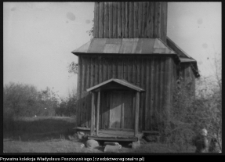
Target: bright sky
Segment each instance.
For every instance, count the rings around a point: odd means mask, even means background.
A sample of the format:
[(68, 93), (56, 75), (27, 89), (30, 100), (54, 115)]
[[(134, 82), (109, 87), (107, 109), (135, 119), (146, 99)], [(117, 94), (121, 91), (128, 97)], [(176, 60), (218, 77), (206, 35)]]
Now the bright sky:
[[(4, 2), (3, 4), (3, 53), (4, 65), (3, 69), (4, 73), (4, 84), (11, 82), (31, 84), (40, 89), (45, 89), (47, 86), (55, 89), (61, 97), (65, 97), (76, 88), (76, 74), (72, 75), (68, 73), (68, 64), (73, 61), (77, 62), (77, 57), (70, 52), (79, 47), (91, 39), (87, 32), (93, 26), (94, 6), (94, 2)], [(168, 2), (168, 21), (167, 34), (174, 42), (178, 44), (183, 51), (198, 61), (201, 76), (213, 75), (212, 61), (216, 54), (221, 56), (221, 19), (221, 2)]]

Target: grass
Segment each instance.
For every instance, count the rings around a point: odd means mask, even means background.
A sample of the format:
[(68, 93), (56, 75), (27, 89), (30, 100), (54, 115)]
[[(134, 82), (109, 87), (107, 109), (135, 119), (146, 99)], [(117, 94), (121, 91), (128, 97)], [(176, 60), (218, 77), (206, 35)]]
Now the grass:
[[(6, 153), (103, 153), (103, 149), (93, 149), (93, 150), (86, 148), (81, 148), (81, 142), (76, 141), (72, 141), (64, 139), (54, 139), (54, 140), (35, 142), (37, 141), (18, 141), (20, 140), (14, 141), (16, 140), (10, 141), (4, 141), (3, 144), (3, 152)], [(176, 149), (172, 147), (170, 147), (164, 144), (156, 143), (148, 143), (150, 144), (145, 144), (136, 149), (132, 149), (127, 147), (123, 147), (119, 152), (119, 153), (138, 154), (162, 153), (178, 153)], [(194, 151), (190, 151), (190, 153), (192, 152)]]
[(69, 133), (73, 134), (73, 129), (75, 126), (75, 118), (65, 117), (38, 117), (34, 118), (22, 118), (16, 119), (10, 122), (10, 124), (4, 127), (3, 137), (7, 139), (21, 140), (24, 141), (40, 141), (52, 139), (57, 138), (59, 138), (63, 136), (67, 136)]
[[(34, 118), (22, 118), (11, 121), (8, 125), (4, 127), (3, 136), (3, 152), (6, 153), (103, 153), (103, 147), (99, 147), (98, 149), (93, 149), (93, 150), (86, 148), (81, 148), (81, 143), (72, 135), (76, 132), (72, 131), (75, 126), (75, 118), (65, 117), (38, 117)], [(123, 146), (119, 153), (130, 153), (134, 154), (147, 153), (173, 153), (182, 152), (174, 146), (169, 146), (165, 144), (157, 143), (144, 143), (140, 147), (136, 149), (132, 149), (126, 145), (122, 144)], [(188, 152), (193, 152), (193, 150), (189, 148)]]
[(67, 153), (82, 152), (82, 148), (81, 150), (80, 147), (81, 143), (77, 142), (72, 142), (64, 139), (58, 140), (41, 141), (37, 142), (33, 141), (28, 142), (20, 141), (4, 141), (3, 147), (4, 153)]

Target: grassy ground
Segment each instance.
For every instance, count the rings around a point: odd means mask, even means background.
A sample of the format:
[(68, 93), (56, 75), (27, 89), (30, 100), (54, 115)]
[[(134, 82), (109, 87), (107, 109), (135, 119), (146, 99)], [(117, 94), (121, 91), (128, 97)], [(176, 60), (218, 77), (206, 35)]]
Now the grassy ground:
[(64, 139), (54, 139), (52, 140), (35, 142), (37, 141), (25, 141), (27, 142), (21, 141), (4, 141), (3, 148), (4, 153), (76, 153), (93, 152), (97, 152), (95, 153), (101, 152), (101, 151), (97, 149), (93, 150), (89, 150), (85, 148), (82, 148), (80, 147), (82, 143), (78, 142), (74, 142)]
[(73, 134), (73, 129), (75, 126), (75, 118), (65, 117), (39, 117), (33, 118), (35, 117), (31, 118), (25, 118), (15, 119), (14, 121), (10, 121), (4, 128), (3, 135), (4, 139), (10, 139), (24, 141), (42, 141), (61, 138), (68, 135), (69, 133)]
[[(54, 140), (42, 141), (37, 142), (35, 141), (14, 141), (4, 140), (3, 145), (3, 152), (6, 153), (104, 153), (102, 148), (95, 149), (81, 148), (81, 142), (76, 141), (72, 141), (64, 139), (52, 139)], [(139, 154), (154, 153), (179, 153), (175, 148), (167, 146), (168, 145), (157, 143), (150, 143), (148, 144), (144, 144), (139, 147), (140, 148), (133, 149), (125, 146), (117, 153), (127, 153), (131, 154), (135, 153)], [(188, 151), (189, 153), (194, 152), (192, 151)]]
[[(92, 150), (87, 148), (81, 148), (82, 143), (77, 140), (74, 135), (73, 129), (75, 126), (75, 118), (63, 117), (38, 117), (36, 118), (28, 118), (18, 119), (10, 123), (4, 127), (3, 136), (4, 137), (3, 142), (3, 152), (6, 153), (103, 153), (103, 146)], [(173, 146), (169, 146), (165, 144), (157, 143), (144, 143), (140, 147), (136, 149), (132, 149), (126, 145), (123, 144), (123, 146), (119, 153), (175, 153), (180, 152), (179, 148)], [(186, 151), (189, 152), (193, 152), (193, 148)]]

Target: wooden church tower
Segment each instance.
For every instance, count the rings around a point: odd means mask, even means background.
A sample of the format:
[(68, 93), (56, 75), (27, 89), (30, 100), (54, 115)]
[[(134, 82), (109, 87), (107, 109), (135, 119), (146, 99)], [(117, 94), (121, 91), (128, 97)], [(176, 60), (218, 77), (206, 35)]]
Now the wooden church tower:
[(82, 46), (72, 52), (77, 56), (79, 61), (78, 86), (78, 102), (76, 106), (77, 118), (77, 126), (90, 129), (91, 134), (90, 138), (98, 139), (119, 137), (133, 140), (137, 139), (142, 132), (162, 132), (165, 128), (166, 123), (169, 121), (176, 97), (177, 85), (180, 84), (184, 90), (188, 92), (190, 96), (194, 96), (195, 88), (195, 78), (199, 76), (196, 60), (184, 53), (172, 40), (167, 37), (167, 2), (95, 2), (94, 15), (94, 38)]

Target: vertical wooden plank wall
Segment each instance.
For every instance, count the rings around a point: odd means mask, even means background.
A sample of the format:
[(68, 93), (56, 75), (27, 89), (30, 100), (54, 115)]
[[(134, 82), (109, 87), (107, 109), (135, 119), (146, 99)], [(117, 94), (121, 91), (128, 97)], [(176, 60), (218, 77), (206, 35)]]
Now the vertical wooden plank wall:
[[(170, 76), (172, 72), (172, 67), (174, 63), (170, 57), (159, 58), (155, 56), (141, 56), (137, 57), (125, 56), (121, 57), (109, 56), (101, 57), (97, 55), (93, 56), (89, 55), (90, 56), (80, 56), (79, 59), (82, 64), (79, 76), (81, 78), (90, 78), (88, 83), (86, 79), (86, 84), (82, 84), (82, 79), (79, 83), (78, 87), (80, 87), (81, 96), (78, 111), (79, 117), (78, 125), (81, 126), (85, 124), (86, 126), (90, 127), (91, 107), (91, 95), (85, 90), (93, 86), (109, 79), (114, 78), (124, 79), (131, 83), (139, 86), (145, 90), (145, 92), (141, 93), (140, 100), (139, 127), (143, 130), (158, 130), (157, 125), (163, 122), (164, 118), (165, 117), (161, 116), (163, 112), (170, 109), (168, 104), (171, 102), (171, 86), (172, 78)], [(106, 120), (105, 117), (100, 115), (100, 119)]]
[(133, 8), (134, 12), (133, 11), (134, 15), (134, 35), (133, 33), (134, 38), (137, 38), (138, 36), (138, 7), (139, 3), (138, 2), (134, 2), (134, 10)]
[(97, 93), (97, 98), (98, 96), (97, 101), (97, 113), (96, 111), (97, 115), (96, 115), (97, 117), (96, 120), (97, 118), (96, 123), (96, 134), (98, 137), (99, 127), (99, 122), (100, 118), (99, 120), (100, 112), (100, 107), (101, 97), (101, 93), (99, 90)]
[(141, 38), (142, 38), (142, 26), (143, 28), (142, 21), (143, 23), (142, 18), (143, 7), (142, 9), (143, 6), (143, 3), (139, 3), (138, 8), (138, 37)]
[(154, 125), (158, 125), (160, 122), (160, 115), (161, 115), (159, 102), (160, 100), (160, 86), (161, 88), (160, 80), (161, 82), (160, 77), (160, 72), (161, 74), (160, 67), (160, 62), (161, 64), (160, 60), (162, 60), (158, 57), (157, 56), (156, 61), (155, 68), (157, 72), (158, 72), (154, 78), (155, 82), (155, 93), (154, 91), (155, 98), (155, 102), (154, 111), (153, 115), (155, 116), (155, 120), (154, 122), (153, 129), (156, 129), (156, 126)]
[(125, 38), (125, 6), (126, 2), (122, 2), (120, 3), (121, 5), (121, 26), (122, 28), (121, 33), (121, 37), (124, 38)]
[(94, 15), (94, 37), (97, 38), (161, 38), (166, 43), (167, 25), (167, 2), (95, 2)]
[(124, 33), (125, 31), (125, 38), (129, 38), (129, 34), (128, 36), (129, 32), (129, 2), (125, 2), (125, 25), (124, 23), (125, 28)]
[(117, 32), (117, 26), (118, 28), (117, 21), (117, 14), (118, 12), (117, 7), (117, 3), (119, 2), (115, 2), (111, 5), (113, 6), (112, 12), (113, 24), (112, 23), (113, 27), (113, 37), (111, 38), (116, 38), (118, 33)]
[[(113, 38), (113, 7), (112, 2), (109, 2), (108, 5), (109, 15), (109, 31), (108, 29), (109, 33), (108, 35), (110, 36), (105, 38)], [(94, 28), (94, 30), (99, 30), (99, 28)], [(104, 23), (108, 23), (108, 22), (104, 22)], [(96, 12), (98, 12), (97, 10)], [(97, 36), (96, 38), (98, 38)], [(107, 33), (106, 34), (107, 36)]]
[(161, 37), (162, 41), (166, 44), (167, 29), (167, 3), (162, 3), (161, 6), (161, 15), (162, 13), (161, 18)]
[(133, 32), (134, 27), (133, 23), (134, 25), (134, 15), (133, 17), (134, 12), (133, 8), (134, 6), (134, 2), (129, 2), (129, 9), (128, 7), (129, 12), (128, 10), (129, 16), (129, 38), (133, 38), (134, 36), (133, 37), (134, 34), (134, 30)]
[(118, 24), (117, 28), (117, 33), (118, 31), (117, 35), (119, 39), (120, 38), (122, 37), (122, 3), (118, 3), (118, 7), (117, 10), (118, 8), (117, 13), (118, 19), (117, 26)]
[[(79, 59), (78, 94), (79, 99), (77, 112), (78, 116), (78, 126), (85, 126), (90, 127), (91, 111), (91, 95), (85, 91), (86, 89), (91, 87), (104, 81), (111, 78), (117, 78), (126, 80), (145, 89), (145, 92), (140, 95), (141, 98), (139, 118), (139, 128), (143, 130), (158, 130), (158, 124), (163, 121), (162, 111), (170, 111), (169, 103), (173, 102), (172, 93), (175, 86), (176, 78), (176, 69), (175, 64), (171, 58), (167, 57), (159, 58), (152, 56), (140, 56), (136, 58), (128, 57), (116, 57), (112, 56), (102, 57), (96, 56), (80, 56)], [(94, 38), (160, 38), (166, 44), (167, 24), (167, 2), (95, 2), (94, 19)], [(191, 72), (189, 68), (188, 71), (184, 72), (185, 76), (194, 78), (193, 75), (187, 75)], [(106, 120), (106, 116), (99, 118)]]
[(108, 6), (109, 8), (109, 3), (105, 2), (104, 3), (104, 37), (108, 38), (109, 36), (109, 9)]
[(98, 18), (99, 22), (98, 20), (99, 26), (98, 24), (99, 30), (98, 34), (99, 32), (99, 38), (104, 38), (104, 23), (105, 25), (104, 18), (104, 2), (99, 2)]
[(94, 135), (95, 127), (95, 94), (93, 93), (90, 95), (92, 96), (91, 105), (91, 135)]
[(135, 128), (134, 135), (136, 137), (138, 137), (139, 127), (139, 113), (140, 99), (140, 92), (136, 92), (136, 98), (135, 113), (135, 126), (134, 130)]

